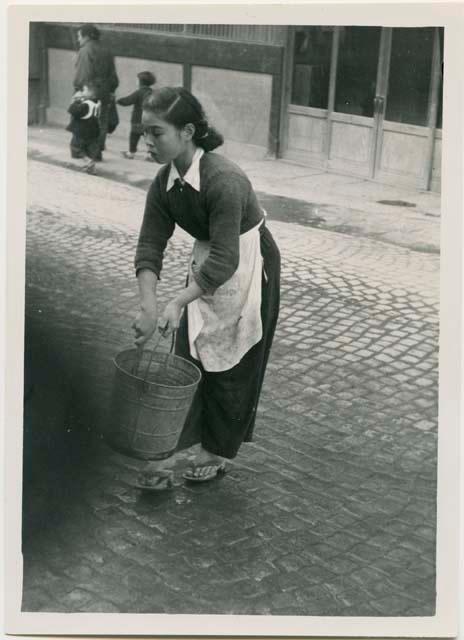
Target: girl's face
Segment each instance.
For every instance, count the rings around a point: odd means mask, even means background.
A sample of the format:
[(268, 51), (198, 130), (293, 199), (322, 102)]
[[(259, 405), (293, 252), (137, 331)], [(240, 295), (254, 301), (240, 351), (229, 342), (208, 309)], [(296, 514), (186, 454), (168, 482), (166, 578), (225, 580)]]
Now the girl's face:
[(157, 115), (148, 111), (143, 111), (142, 118), (142, 124), (144, 128), (144, 139), (150, 154), (159, 164), (166, 164), (174, 160), (183, 154), (187, 149), (192, 137), (189, 125), (180, 130)]

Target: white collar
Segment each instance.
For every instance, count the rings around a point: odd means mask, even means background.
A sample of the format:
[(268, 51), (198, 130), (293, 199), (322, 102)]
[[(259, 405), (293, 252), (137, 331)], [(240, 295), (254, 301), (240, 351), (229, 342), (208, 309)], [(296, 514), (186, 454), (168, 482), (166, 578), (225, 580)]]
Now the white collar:
[(168, 178), (166, 189), (167, 192), (172, 188), (176, 179), (180, 179), (182, 183), (186, 182), (192, 186), (196, 191), (200, 192), (200, 168), (199, 164), (201, 158), (204, 154), (204, 150), (198, 146), (194, 153), (191, 164), (189, 168), (182, 178), (179, 173), (173, 161), (171, 163), (170, 172)]

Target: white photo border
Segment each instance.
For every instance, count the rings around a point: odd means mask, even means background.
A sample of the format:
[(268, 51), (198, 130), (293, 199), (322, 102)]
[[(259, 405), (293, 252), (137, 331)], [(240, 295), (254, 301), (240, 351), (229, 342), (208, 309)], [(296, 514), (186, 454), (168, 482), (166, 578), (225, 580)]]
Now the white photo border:
[[(462, 73), (464, 20), (460, 3), (346, 3), (224, 4), (178, 3), (141, 5), (101, 4), (11, 5), (8, 10), (8, 60), (15, 60), (8, 68), (8, 100), (7, 139), (8, 150), (7, 237), (6, 361), (5, 466), (5, 583), (8, 587), (5, 604), (6, 631), (10, 634), (70, 635), (223, 636), (287, 636), (453, 637), (457, 634), (459, 517), (458, 486), (459, 474), (460, 374), (461, 317), (462, 267), (462, 192), (463, 90)], [(437, 608), (434, 617), (377, 617), (363, 618), (292, 616), (30, 613), (21, 611), (22, 582), (21, 530), (23, 363), (25, 255), (25, 222), (27, 183), (27, 81), (29, 21), (82, 22), (105, 22), (110, 13), (113, 22), (312, 24), (391, 26), (441, 26), (445, 28), (443, 123), (440, 332), (437, 564)]]

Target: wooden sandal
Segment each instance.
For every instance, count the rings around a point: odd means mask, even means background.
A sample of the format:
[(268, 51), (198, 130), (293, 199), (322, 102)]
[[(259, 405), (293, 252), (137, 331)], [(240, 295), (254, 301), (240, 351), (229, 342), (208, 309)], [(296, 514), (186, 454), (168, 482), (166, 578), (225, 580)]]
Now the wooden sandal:
[(188, 471), (183, 474), (184, 479), (190, 482), (205, 482), (214, 479), (220, 475), (223, 475), (226, 471), (226, 465), (224, 461), (218, 463), (214, 462), (209, 462), (198, 464), (193, 464)]

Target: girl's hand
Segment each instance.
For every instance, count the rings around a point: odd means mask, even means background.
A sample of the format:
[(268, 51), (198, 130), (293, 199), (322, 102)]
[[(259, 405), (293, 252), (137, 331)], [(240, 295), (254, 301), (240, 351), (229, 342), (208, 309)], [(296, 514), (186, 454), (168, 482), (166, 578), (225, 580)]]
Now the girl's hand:
[(156, 302), (148, 307), (142, 307), (132, 326), (135, 332), (135, 344), (138, 346), (143, 346), (152, 336), (157, 326), (158, 316)]
[(172, 301), (168, 303), (164, 310), (160, 323), (160, 329), (165, 337), (171, 334), (178, 329), (181, 315), (183, 307), (176, 300), (172, 300)]

